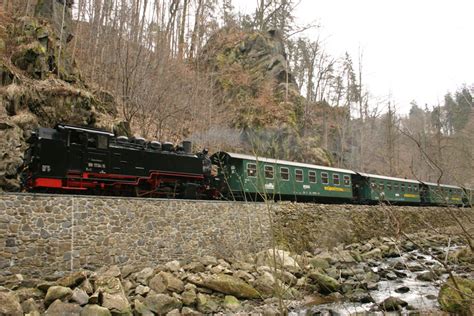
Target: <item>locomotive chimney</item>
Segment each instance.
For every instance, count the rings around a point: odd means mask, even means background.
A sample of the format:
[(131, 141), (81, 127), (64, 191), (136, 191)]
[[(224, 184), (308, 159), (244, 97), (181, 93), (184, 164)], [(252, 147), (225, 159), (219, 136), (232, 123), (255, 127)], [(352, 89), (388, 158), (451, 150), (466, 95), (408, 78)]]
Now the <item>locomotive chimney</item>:
[(186, 140), (182, 142), (183, 148), (185, 153), (191, 153), (192, 149), (192, 142), (190, 141), (186, 141)]

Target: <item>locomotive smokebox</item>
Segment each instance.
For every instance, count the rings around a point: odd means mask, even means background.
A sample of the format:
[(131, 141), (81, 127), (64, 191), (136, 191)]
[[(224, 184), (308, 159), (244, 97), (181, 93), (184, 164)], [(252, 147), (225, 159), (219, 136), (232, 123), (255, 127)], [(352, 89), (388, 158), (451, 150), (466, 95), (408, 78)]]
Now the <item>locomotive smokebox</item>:
[(190, 141), (186, 141), (186, 140), (182, 142), (183, 148), (185, 153), (191, 153), (192, 151), (192, 142)]

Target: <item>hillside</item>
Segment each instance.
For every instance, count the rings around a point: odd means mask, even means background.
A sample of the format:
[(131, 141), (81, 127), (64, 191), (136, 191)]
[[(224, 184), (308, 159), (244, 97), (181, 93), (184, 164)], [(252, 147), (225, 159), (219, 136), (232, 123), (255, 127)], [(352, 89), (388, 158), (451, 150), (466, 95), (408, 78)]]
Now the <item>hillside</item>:
[(126, 132), (117, 130), (120, 122), (117, 116), (116, 103), (113, 96), (109, 92), (91, 88), (81, 79), (80, 72), (76, 67), (74, 61), (65, 50), (66, 40), (61, 41), (50, 20), (45, 17), (35, 18), (31, 17), (9, 18), (0, 8), (0, 186), (8, 190), (19, 190), (18, 172), (22, 164), (23, 153), (26, 147), (25, 142), (29, 135), (30, 130), (38, 126), (46, 126), (51, 127), (60, 122), (82, 125), (88, 125), (114, 129), (121, 133)]

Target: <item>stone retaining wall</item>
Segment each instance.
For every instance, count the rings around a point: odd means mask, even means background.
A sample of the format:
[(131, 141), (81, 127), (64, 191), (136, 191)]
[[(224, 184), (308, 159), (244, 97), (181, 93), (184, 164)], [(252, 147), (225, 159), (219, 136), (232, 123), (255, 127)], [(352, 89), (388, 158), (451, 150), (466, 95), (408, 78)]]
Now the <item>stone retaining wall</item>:
[[(443, 227), (455, 223), (452, 215), (442, 208), (427, 208), (401, 207), (388, 209), (381, 206), (327, 205), (283, 203), (259, 203), (159, 200), (154, 199), (114, 198), (82, 196), (18, 194), (2, 193), (0, 197), (0, 274), (18, 273), (34, 276), (45, 275), (82, 268), (94, 269), (104, 265), (116, 264), (120, 265), (153, 266), (158, 263), (173, 260), (188, 260), (205, 255), (228, 257), (243, 253), (253, 253), (271, 247), (273, 233), (278, 244), (295, 251), (309, 250), (313, 247), (327, 246), (362, 238), (370, 238), (379, 234), (386, 235), (399, 233), (401, 228), (406, 228), (408, 232), (431, 227)], [(472, 223), (472, 211), (454, 210), (461, 216), (467, 216)]]

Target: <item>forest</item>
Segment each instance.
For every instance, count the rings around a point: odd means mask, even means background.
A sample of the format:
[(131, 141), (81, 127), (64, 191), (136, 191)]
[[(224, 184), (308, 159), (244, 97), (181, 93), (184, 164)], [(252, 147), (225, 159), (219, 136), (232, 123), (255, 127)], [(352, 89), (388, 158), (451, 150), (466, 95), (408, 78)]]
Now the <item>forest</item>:
[[(338, 57), (329, 53), (322, 39), (305, 37), (306, 30), (320, 26), (316, 23), (301, 26), (295, 17), (296, 0), (258, 0), (252, 13), (239, 12), (232, 0), (63, 0), (56, 19), (67, 53), (77, 64), (81, 78), (91, 87), (108, 91), (114, 95), (118, 114), (130, 128), (131, 134), (151, 139), (179, 141), (191, 138), (197, 148), (208, 147), (210, 151), (229, 150), (347, 168), (373, 173), (460, 185), (473, 186), (473, 148), (474, 116), (472, 112), (474, 85), (468, 82), (449, 93), (447, 86), (444, 100), (437, 104), (410, 104), (410, 113), (403, 113), (393, 97), (375, 95), (367, 88), (363, 53), (353, 57), (348, 53)], [(14, 12), (20, 15), (36, 15), (41, 0), (3, 0), (4, 12)]]

